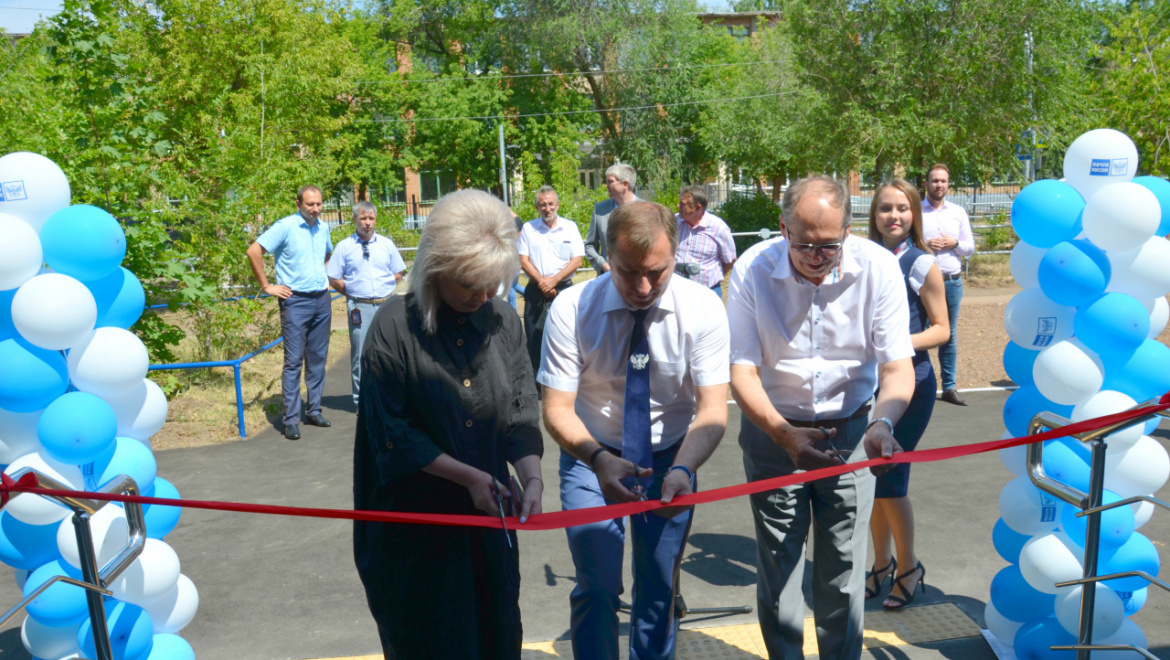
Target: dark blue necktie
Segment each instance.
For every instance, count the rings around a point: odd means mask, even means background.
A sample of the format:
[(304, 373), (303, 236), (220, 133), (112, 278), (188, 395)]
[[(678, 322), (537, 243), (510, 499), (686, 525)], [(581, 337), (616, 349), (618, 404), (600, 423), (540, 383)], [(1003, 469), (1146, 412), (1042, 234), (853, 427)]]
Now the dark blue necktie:
[[(634, 325), (630, 340), (626, 372), (622, 436), (622, 457), (642, 468), (652, 468), (649, 367), (649, 353), (645, 325), (645, 319), (649, 309), (633, 311)], [(637, 480), (644, 490), (648, 490), (652, 477)], [(634, 484), (631, 478), (627, 488)]]

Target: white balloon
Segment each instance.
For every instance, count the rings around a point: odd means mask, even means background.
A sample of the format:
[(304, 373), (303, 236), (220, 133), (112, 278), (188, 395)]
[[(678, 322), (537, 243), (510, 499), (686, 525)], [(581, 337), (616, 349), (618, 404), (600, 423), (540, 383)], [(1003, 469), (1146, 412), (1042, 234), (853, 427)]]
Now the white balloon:
[(1008, 646), (1012, 646), (1015, 635), (1024, 624), (1021, 622), (1015, 622), (1005, 617), (996, 610), (990, 600), (985, 607), (984, 616), (987, 627), (994, 637), (1002, 643)]
[(1144, 495), (1157, 492), (1170, 479), (1170, 457), (1158, 441), (1148, 436), (1143, 435), (1130, 448), (1115, 453), (1111, 445), (1107, 450), (1104, 486), (1106, 490), (1111, 490), (1122, 498)]
[(1040, 262), (1048, 250), (1034, 246), (1023, 241), (1019, 241), (1012, 250), (1009, 259), (1010, 272), (1017, 283), (1025, 289), (1039, 288), (1038, 270)]
[(161, 388), (149, 379), (144, 379), (137, 387), (117, 395), (101, 396), (114, 410), (118, 423), (117, 436), (128, 437), (148, 443), (150, 438), (162, 428), (166, 421), (168, 408), (167, 399)]
[[(1018, 446), (998, 450), (1001, 461), (1008, 470), (1017, 476), (1027, 476), (1027, 445), (1020, 445)], [(1013, 437), (1010, 433), (1005, 431), (1001, 437), (1001, 440)]]
[(1022, 347), (1031, 350), (1038, 350), (1068, 339), (1072, 336), (1074, 331), (1073, 322), (1076, 309), (1058, 304), (1049, 299), (1039, 288), (1029, 288), (1015, 295), (1005, 307), (1004, 324), (1011, 340)]
[(1075, 545), (1067, 536), (1059, 532), (1038, 535), (1026, 542), (1021, 552), (1019, 566), (1021, 573), (1030, 586), (1039, 591), (1050, 594), (1061, 594), (1068, 591), (1071, 587), (1056, 588), (1055, 583), (1079, 579), (1083, 576), (1083, 567)]
[(0, 409), (0, 464), (8, 464), (20, 457), (39, 450), (40, 446), (37, 434), (37, 424), (42, 411), (36, 411), (28, 413), (18, 413)]
[(1113, 183), (1130, 181), (1136, 173), (1138, 162), (1136, 146), (1124, 133), (1111, 129), (1097, 129), (1082, 134), (1069, 147), (1064, 158), (1063, 171), (1066, 182), (1073, 186), (1087, 201), (1100, 189)]
[(0, 290), (15, 289), (29, 279), (37, 275), (43, 263), (42, 247), (36, 230), (27, 223), (16, 216), (0, 213)]
[(69, 183), (61, 169), (51, 160), (41, 155), (28, 152), (14, 152), (0, 157), (0, 212), (16, 216), (28, 223), (37, 233), (51, 215), (70, 205), (71, 194)]
[(199, 602), (199, 594), (193, 582), (185, 575), (180, 574), (175, 586), (159, 598), (144, 602), (141, 606), (150, 615), (154, 628), (154, 634), (167, 633), (177, 633), (190, 623), (197, 611)]
[(1041, 350), (1033, 365), (1033, 376), (1036, 386), (1045, 397), (1057, 404), (1076, 405), (1083, 403), (1099, 390), (1103, 382), (1103, 367), (1091, 352), (1072, 341), (1061, 341)]
[(86, 286), (74, 278), (58, 273), (49, 273), (34, 277), (23, 284), (17, 291), (13, 299), (11, 309), (13, 324), (24, 339), (39, 347), (52, 350), (62, 350), (70, 348), (82, 341), (93, 331), (97, 316), (97, 308), (93, 295)]
[(70, 350), (67, 359), (68, 370), (73, 385), (79, 390), (101, 397), (116, 397), (127, 393), (139, 386), (146, 376), (149, 365), (149, 356), (143, 343), (132, 333), (124, 329), (112, 327), (103, 327), (95, 330), (84, 340)]
[[(1148, 650), (1148, 640), (1141, 628), (1132, 619), (1126, 619), (1116, 633), (1103, 639), (1094, 633), (1093, 640), (1094, 644), (1109, 645), (1128, 645)], [(1144, 660), (1144, 656), (1134, 651), (1092, 651), (1093, 660)]]
[(61, 627), (53, 627), (45, 625), (28, 616), (23, 623), (21, 631), (21, 638), (24, 646), (31, 655), (38, 658), (51, 658), (56, 659), (81, 653), (77, 638), (81, 622)]
[(140, 606), (144, 603), (161, 597), (177, 584), (180, 573), (180, 561), (175, 551), (162, 540), (148, 538), (141, 554), (124, 572), (108, 584), (115, 598)]
[[(1102, 390), (1074, 408), (1070, 416), (1071, 420), (1075, 422), (1121, 412), (1136, 406), (1136, 401), (1124, 393), (1108, 390)], [(1106, 439), (1109, 452), (1122, 451), (1131, 447), (1142, 437), (1144, 430), (1144, 422), (1138, 424), (1109, 435)]]
[[(1115, 591), (1103, 584), (1097, 582), (1095, 593), (1093, 625), (1094, 636), (1110, 636), (1119, 630), (1126, 617), (1122, 600)], [(1080, 623), (1080, 613), (1082, 586), (1076, 586), (1066, 593), (1056, 597), (1054, 609), (1057, 620), (1064, 629), (1074, 636), (1078, 635)]]
[(1135, 530), (1140, 528), (1150, 520), (1155, 510), (1155, 505), (1147, 501), (1142, 501), (1131, 505), (1134, 511), (1135, 517)]
[(1150, 315), (1150, 330), (1148, 336), (1149, 339), (1154, 339), (1163, 331), (1170, 320), (1170, 304), (1164, 296), (1159, 296), (1151, 301), (1147, 301), (1143, 303)]
[[(70, 510), (64, 506), (42, 496), (23, 493), (13, 497), (5, 507), (6, 511), (22, 522), (32, 525), (47, 525), (59, 522), (70, 514)], [(23, 456), (12, 462), (3, 472), (11, 476), (23, 468), (31, 468), (62, 483), (72, 489), (76, 489), (82, 481), (82, 473), (79, 466), (64, 464), (38, 451)]]
[(1165, 267), (1170, 261), (1170, 241), (1156, 236), (1149, 239), (1136, 250), (1121, 252), (1107, 252), (1112, 272), (1111, 280), (1107, 286), (1106, 291), (1125, 293), (1139, 300), (1148, 300), (1164, 296), (1170, 292), (1170, 268)]
[[(129, 539), (127, 519), (123, 508), (112, 503), (106, 505), (91, 516), (89, 524), (99, 570), (103, 567), (128, 545)], [(57, 540), (58, 549), (66, 562), (76, 568), (82, 567), (72, 517), (62, 521), (58, 529)]]
[(1017, 477), (1005, 485), (1000, 494), (998, 502), (1001, 516), (1011, 529), (1021, 534), (1032, 536), (1053, 531), (1058, 527), (1060, 521), (1059, 512), (1059, 503), (1056, 499), (1032, 485), (1027, 477)]
[(1148, 188), (1132, 182), (1119, 182), (1101, 188), (1088, 200), (1082, 216), (1083, 227), (1086, 235), (1092, 243), (1104, 250), (1128, 251), (1136, 249), (1152, 237), (1160, 224), (1161, 210), (1156, 196)]

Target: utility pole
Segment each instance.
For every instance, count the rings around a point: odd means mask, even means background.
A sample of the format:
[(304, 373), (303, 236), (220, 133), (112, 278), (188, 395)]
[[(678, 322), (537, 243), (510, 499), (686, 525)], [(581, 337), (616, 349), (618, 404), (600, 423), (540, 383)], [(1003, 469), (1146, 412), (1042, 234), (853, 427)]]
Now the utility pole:
[(506, 160), (505, 149), (504, 126), (502, 118), (498, 125), (498, 133), (500, 168), (499, 172), (502, 194), (502, 198), (505, 204), (510, 206), (509, 203), (507, 181)]

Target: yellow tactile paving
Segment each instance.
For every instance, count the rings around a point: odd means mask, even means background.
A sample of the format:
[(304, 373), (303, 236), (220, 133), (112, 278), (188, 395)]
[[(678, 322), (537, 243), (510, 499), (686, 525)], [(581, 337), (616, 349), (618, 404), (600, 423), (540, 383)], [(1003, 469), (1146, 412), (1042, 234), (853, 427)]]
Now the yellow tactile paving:
[[(864, 647), (871, 648), (916, 644), (976, 636), (981, 634), (977, 624), (953, 604), (945, 603), (934, 605), (913, 607), (900, 612), (866, 612)], [(757, 623), (736, 625), (685, 629), (680, 630), (676, 657), (682, 660), (726, 660), (767, 657)], [(549, 641), (524, 644), (521, 660), (543, 660), (549, 658), (572, 658), (570, 641)], [(805, 655), (817, 653), (813, 619), (805, 619)], [(336, 660), (379, 660), (380, 654), (331, 659)], [(628, 648), (624, 643), (619, 645), (621, 658), (628, 658)]]

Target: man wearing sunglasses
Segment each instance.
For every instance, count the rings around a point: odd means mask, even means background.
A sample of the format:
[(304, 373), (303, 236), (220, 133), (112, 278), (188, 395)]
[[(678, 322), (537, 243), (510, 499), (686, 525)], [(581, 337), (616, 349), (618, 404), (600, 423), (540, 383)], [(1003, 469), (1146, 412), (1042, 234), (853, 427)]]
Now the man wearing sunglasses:
[[(791, 183), (782, 200), (782, 237), (755, 245), (738, 260), (729, 279), (727, 310), (731, 329), (731, 387), (743, 415), (740, 437), (747, 481), (759, 480), (890, 455), (900, 450), (891, 430), (906, 408), (914, 386), (908, 305), (901, 271), (894, 255), (876, 242), (850, 238), (851, 204), (848, 190), (833, 178), (818, 176)], [(869, 522), (874, 496), (874, 479), (863, 469), (750, 496), (758, 544), (758, 615), (769, 658), (802, 658), (805, 602), (802, 592), (806, 542), (810, 526), (814, 531), (812, 604), (821, 660), (856, 660), (862, 653), (864, 590)]]
[(375, 233), (376, 219), (376, 207), (368, 201), (359, 201), (353, 207), (355, 232), (338, 243), (327, 268), (330, 286), (346, 296), (350, 344), (353, 400), (356, 408), (359, 400), (360, 365), (361, 352), (366, 331), (380, 305), (390, 296), (397, 283), (402, 280), (406, 266), (392, 239)]

